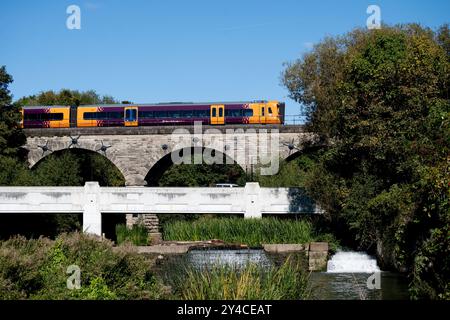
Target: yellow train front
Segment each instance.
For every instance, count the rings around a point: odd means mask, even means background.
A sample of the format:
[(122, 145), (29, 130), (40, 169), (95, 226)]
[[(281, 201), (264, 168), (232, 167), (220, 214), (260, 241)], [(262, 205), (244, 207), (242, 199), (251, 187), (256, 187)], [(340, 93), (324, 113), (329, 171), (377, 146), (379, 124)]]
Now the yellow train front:
[(225, 102), (203, 103), (175, 103), (141, 104), (134, 105), (130, 104), (100, 105), (72, 106), (25, 106), (22, 110), (22, 120), (21, 124), (23, 128), (57, 128), (82, 127), (139, 126), (178, 125), (191, 125), (195, 122), (200, 122), (205, 125), (244, 124), (284, 124), (285, 103), (274, 101), (254, 101), (252, 102)]

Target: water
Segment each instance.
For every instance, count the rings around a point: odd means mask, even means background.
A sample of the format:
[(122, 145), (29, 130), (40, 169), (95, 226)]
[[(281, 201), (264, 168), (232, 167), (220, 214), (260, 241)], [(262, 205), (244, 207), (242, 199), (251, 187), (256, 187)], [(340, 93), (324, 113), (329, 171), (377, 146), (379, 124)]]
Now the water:
[[(351, 251), (345, 252), (341, 251), (332, 256), (328, 262), (326, 272), (313, 273), (311, 276), (311, 282), (313, 285), (313, 293), (318, 299), (349, 300), (357, 299), (364, 300), (397, 300), (408, 299), (407, 284), (406, 279), (399, 274), (388, 272), (382, 272), (377, 264), (376, 259), (363, 252), (355, 252)], [(374, 288), (370, 290), (367, 284), (368, 278), (376, 273), (379, 275), (379, 289)], [(373, 284), (374, 282), (368, 281)]]
[[(375, 259), (362, 252), (337, 252), (328, 262), (327, 272), (311, 272), (310, 283), (312, 290), (312, 299), (327, 300), (357, 300), (364, 299), (373, 300), (408, 299), (407, 284), (405, 277), (397, 273), (380, 271)], [(167, 256), (159, 267), (164, 279), (169, 279), (175, 275), (179, 276), (186, 267), (193, 267), (198, 269), (207, 268), (215, 264), (241, 267), (248, 263), (255, 263), (267, 268), (281, 265), (288, 255), (270, 254), (261, 249), (216, 250), (209, 249), (207, 250), (191, 250), (187, 254), (174, 256)], [(368, 289), (367, 280), (374, 272), (379, 272), (381, 289)], [(305, 269), (308, 267), (305, 259)], [(299, 256), (304, 257), (303, 251)]]
[(332, 273), (369, 273), (380, 272), (380, 270), (375, 259), (365, 253), (361, 252), (345, 252), (341, 251), (336, 253), (327, 263), (327, 272)]
[(241, 268), (249, 263), (254, 263), (266, 267), (270, 267), (273, 263), (266, 254), (261, 254), (261, 250), (255, 249), (247, 249), (243, 250), (191, 250), (186, 256), (186, 263), (187, 263), (199, 269), (212, 266), (213, 265), (227, 265)]

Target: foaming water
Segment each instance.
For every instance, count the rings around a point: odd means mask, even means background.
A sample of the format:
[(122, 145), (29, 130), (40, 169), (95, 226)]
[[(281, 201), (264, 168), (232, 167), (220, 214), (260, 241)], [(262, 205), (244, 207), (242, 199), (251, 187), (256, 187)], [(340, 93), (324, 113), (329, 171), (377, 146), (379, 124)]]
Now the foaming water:
[(361, 252), (351, 252), (353, 251), (346, 252), (342, 251), (337, 253), (327, 262), (327, 273), (369, 273), (380, 272), (380, 270), (375, 259), (365, 253)]

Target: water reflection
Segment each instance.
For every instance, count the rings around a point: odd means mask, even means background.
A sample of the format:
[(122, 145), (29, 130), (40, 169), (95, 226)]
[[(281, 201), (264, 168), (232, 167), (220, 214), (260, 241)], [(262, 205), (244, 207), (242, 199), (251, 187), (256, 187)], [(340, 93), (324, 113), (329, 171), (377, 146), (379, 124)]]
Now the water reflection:
[(366, 273), (335, 273), (317, 272), (312, 274), (310, 279), (312, 286), (313, 298), (324, 300), (401, 300), (408, 299), (407, 284), (406, 278), (396, 273), (388, 272), (381, 272), (381, 289), (368, 289), (367, 284), (367, 280), (370, 274)]

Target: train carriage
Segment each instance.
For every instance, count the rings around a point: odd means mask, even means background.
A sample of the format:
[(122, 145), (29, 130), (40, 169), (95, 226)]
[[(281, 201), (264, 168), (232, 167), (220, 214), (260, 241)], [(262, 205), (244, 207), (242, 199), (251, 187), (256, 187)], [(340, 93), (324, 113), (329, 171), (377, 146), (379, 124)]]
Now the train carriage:
[(284, 124), (284, 103), (276, 101), (255, 101), (253, 102), (184, 103), (136, 104), (96, 105), (70, 106), (25, 106), (22, 110), (22, 127), (29, 128), (104, 127), (125, 126), (129, 127), (138, 126), (183, 125), (191, 125), (197, 122), (208, 125), (239, 124)]

